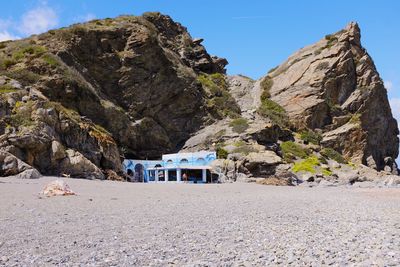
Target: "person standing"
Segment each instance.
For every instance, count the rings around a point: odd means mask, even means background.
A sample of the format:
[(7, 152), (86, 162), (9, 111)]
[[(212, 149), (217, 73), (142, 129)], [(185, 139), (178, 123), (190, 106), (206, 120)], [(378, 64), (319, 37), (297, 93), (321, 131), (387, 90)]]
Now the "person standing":
[(182, 178), (184, 182), (188, 182), (188, 175), (185, 173), (187, 172), (183, 173)]

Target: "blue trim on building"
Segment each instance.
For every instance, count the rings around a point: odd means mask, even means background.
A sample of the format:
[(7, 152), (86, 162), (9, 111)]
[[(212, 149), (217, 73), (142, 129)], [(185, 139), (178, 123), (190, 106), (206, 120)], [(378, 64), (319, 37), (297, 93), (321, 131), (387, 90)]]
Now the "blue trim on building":
[[(123, 164), (124, 172), (134, 178), (135, 181), (145, 182), (154, 181), (158, 181), (159, 176), (160, 177), (168, 180), (169, 171), (176, 171), (176, 176), (180, 176), (181, 170), (207, 170), (211, 164), (216, 158), (216, 152), (210, 151), (199, 151), (201, 152), (168, 154), (162, 156), (162, 160), (138, 160), (130, 159), (124, 160)], [(182, 177), (176, 177), (176, 181), (180, 181)], [(157, 175), (157, 179), (153, 177)]]

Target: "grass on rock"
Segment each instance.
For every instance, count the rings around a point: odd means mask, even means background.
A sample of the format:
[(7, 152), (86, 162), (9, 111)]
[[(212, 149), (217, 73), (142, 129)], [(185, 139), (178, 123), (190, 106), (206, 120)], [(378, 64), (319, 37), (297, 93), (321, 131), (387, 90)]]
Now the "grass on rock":
[(305, 130), (300, 133), (300, 139), (304, 141), (306, 143), (311, 143), (317, 145), (319, 145), (322, 139), (322, 137), (321, 135), (310, 130)]
[(233, 118), (238, 118), (240, 114), (240, 108), (237, 104), (235, 100), (230, 94), (228, 90), (228, 85), (224, 75), (220, 73), (215, 73), (210, 75), (204, 74), (199, 75), (197, 79), (207, 93), (208, 97), (207, 103), (207, 107), (214, 116), (220, 118), (230, 117)]
[(8, 93), (17, 91), (13, 86), (9, 85), (5, 84), (7, 85), (1, 85), (0, 88), (0, 94)]
[(229, 126), (232, 127), (232, 130), (237, 133), (242, 133), (246, 131), (249, 126), (249, 125), (246, 119), (241, 117), (239, 118), (234, 119), (230, 122)]
[(294, 159), (299, 158), (307, 158), (310, 153), (309, 151), (298, 144), (292, 141), (285, 141), (287, 142), (283, 142), (280, 146), (283, 154), (283, 158), (288, 162), (292, 162)]
[(311, 156), (307, 158), (298, 162), (296, 162), (292, 168), (293, 172), (297, 173), (300, 172), (308, 172), (314, 174), (316, 173), (316, 167), (321, 164), (316, 156)]
[(257, 111), (261, 116), (268, 118), (274, 123), (282, 127), (289, 127), (289, 119), (284, 108), (277, 103), (270, 99), (271, 96), (270, 91), (273, 85), (273, 81), (270, 76), (266, 76), (261, 82), (260, 84), (262, 91), (260, 98), (261, 104)]
[(321, 150), (320, 154), (325, 157), (336, 161), (336, 162), (344, 164), (347, 163), (347, 162), (343, 156), (335, 150), (331, 148), (325, 148)]
[(220, 159), (226, 159), (228, 156), (228, 151), (221, 147), (217, 147), (216, 150), (217, 158)]

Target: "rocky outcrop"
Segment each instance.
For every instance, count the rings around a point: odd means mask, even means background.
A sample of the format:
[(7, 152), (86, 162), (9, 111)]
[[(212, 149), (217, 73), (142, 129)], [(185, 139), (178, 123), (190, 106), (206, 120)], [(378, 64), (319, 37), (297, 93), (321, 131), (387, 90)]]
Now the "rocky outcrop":
[(145, 13), (142, 17), (122, 16), (115, 19), (97, 20), (46, 33), (23, 40), (2, 44), (0, 51), (0, 149), (8, 152), (38, 169), (42, 174), (103, 179), (111, 173), (112, 179), (117, 179), (115, 174), (121, 174), (121, 158), (125, 156), (139, 158), (158, 158), (163, 153), (177, 151), (189, 137), (191, 133), (196, 131), (206, 122), (213, 119), (206, 102), (206, 93), (198, 78), (200, 72), (204, 75), (225, 72), (226, 60), (209, 55), (201, 44), (201, 40), (192, 38), (184, 27), (167, 16), (156, 13)]
[(50, 77), (39, 90), (52, 101), (62, 102), (64, 106), (75, 110), (108, 130), (127, 156), (140, 158), (158, 158), (161, 154), (178, 150), (186, 139), (201, 126), (208, 115), (202, 86), (198, 83), (197, 78), (199, 72), (211, 74), (225, 71), (226, 60), (216, 58), (209, 55), (199, 40), (193, 40), (185, 28), (168, 17), (157, 13), (145, 13), (142, 17), (124, 16), (112, 20), (94, 21), (57, 32), (53, 35), (47, 34), (40, 36), (38, 42), (61, 59), (77, 82), (71, 83), (65, 80), (65, 76)]
[(322, 130), (323, 139), (321, 145), (334, 148), (352, 161), (365, 164), (382, 171), (385, 167), (385, 158), (395, 159), (398, 155), (399, 142), (397, 137), (399, 133), (396, 122), (392, 115), (383, 83), (370, 56), (361, 45), (361, 36), (359, 26), (355, 23), (350, 23), (345, 29), (324, 38), (315, 44), (304, 48), (295, 53), (284, 62), (262, 79), (271, 79), (271, 85), (268, 89), (272, 100), (284, 107), (293, 124), (299, 129), (305, 128)]
[[(363, 176), (353, 175), (354, 169), (362, 168), (362, 164), (385, 173), (399, 174), (395, 160), (398, 153), (398, 131), (396, 122), (391, 113), (385, 89), (371, 58), (361, 44), (358, 24), (350, 23), (345, 29), (324, 38), (315, 44), (304, 48), (294, 54), (286, 61), (257, 81), (241, 76), (228, 77), (229, 91), (241, 109), (241, 118), (219, 121), (202, 129), (191, 137), (184, 145), (184, 150), (213, 149), (225, 152), (230, 160), (225, 162), (222, 174), (223, 180), (257, 181), (261, 178), (290, 177), (288, 181), (302, 182), (330, 181), (337, 184), (350, 184), (364, 180)], [(282, 162), (270, 165), (264, 163), (270, 157), (266, 155), (275, 154)], [(259, 180), (263, 183), (276, 183), (275, 179), (267, 181)], [(342, 173), (347, 173), (350, 178)], [(275, 169), (284, 170), (280, 172)]]
[(14, 176), (18, 178), (25, 179), (35, 179), (41, 177), (41, 175), (38, 171), (8, 152), (0, 151), (0, 177), (3, 176)]

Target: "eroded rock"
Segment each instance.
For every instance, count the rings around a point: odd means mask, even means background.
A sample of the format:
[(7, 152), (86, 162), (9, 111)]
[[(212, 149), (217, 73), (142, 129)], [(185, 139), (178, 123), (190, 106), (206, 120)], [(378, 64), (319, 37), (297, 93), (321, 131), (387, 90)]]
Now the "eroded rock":
[(41, 177), (41, 175), (36, 169), (22, 161), (10, 153), (4, 151), (0, 151), (0, 176), (14, 176), (18, 178), (25, 179), (35, 179)]

